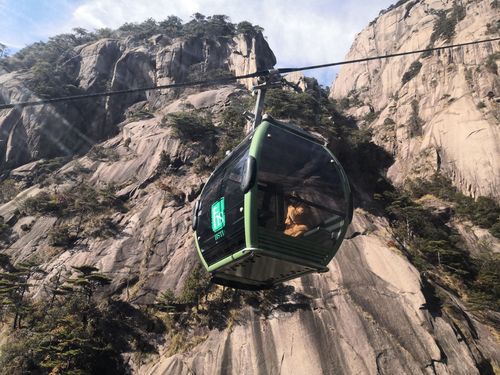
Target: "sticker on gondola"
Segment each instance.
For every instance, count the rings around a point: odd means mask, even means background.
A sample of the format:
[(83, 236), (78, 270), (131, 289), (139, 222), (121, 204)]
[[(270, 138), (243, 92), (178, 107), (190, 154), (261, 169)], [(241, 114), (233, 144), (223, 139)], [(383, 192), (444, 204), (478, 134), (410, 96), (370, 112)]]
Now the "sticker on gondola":
[(224, 201), (224, 197), (223, 197), (211, 205), (211, 223), (213, 232), (216, 233), (222, 230), (225, 226), (225, 222)]

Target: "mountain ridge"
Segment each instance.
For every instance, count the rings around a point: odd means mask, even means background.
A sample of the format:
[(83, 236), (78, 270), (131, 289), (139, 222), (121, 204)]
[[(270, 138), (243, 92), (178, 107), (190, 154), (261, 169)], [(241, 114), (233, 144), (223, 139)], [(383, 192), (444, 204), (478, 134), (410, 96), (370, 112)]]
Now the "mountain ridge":
[[(80, 370), (92, 373), (182, 374), (201, 373), (339, 373), (492, 374), (500, 362), (494, 268), (498, 263), (498, 239), (454, 213), (475, 205), (463, 197), (458, 204), (447, 201), (459, 194), (444, 181), (418, 181), (411, 192), (395, 190), (383, 175), (396, 156), (373, 142), (369, 129), (331, 101), (316, 83), (295, 76), (304, 93), (275, 89), (268, 91), (267, 111), (275, 117), (293, 121), (323, 137), (345, 167), (355, 191), (355, 215), (347, 238), (326, 272), (297, 279), (269, 291), (247, 292), (211, 286), (199, 267), (191, 232), (191, 209), (211, 169), (243, 138), (246, 121), (241, 112), (252, 108), (248, 82), (223, 86), (164, 91), (153, 95), (103, 103), (102, 110), (114, 130), (101, 141), (97, 136), (87, 152), (64, 158), (39, 159), (11, 170), (2, 184), (0, 268), (3, 324), (1, 363), (6, 374), (31, 367), (39, 372)], [(153, 71), (156, 82), (172, 82), (172, 71), (195, 75), (204, 73), (199, 61), (229, 70), (231, 64), (225, 64), (229, 49), (241, 71), (274, 64), (274, 56), (264, 39), (251, 33), (234, 52), (230, 41), (209, 53), (202, 37), (170, 44), (171, 38), (154, 34), (138, 40), (130, 35), (120, 39), (127, 49), (108, 60), (123, 60), (123, 74), (116, 75), (117, 64), (101, 63), (108, 58), (91, 53), (114, 43), (109, 39), (97, 40), (74, 52), (88, 62), (79, 79), (87, 87), (102, 84), (99, 76), (115, 76), (116, 86), (137, 83), (131, 73), (137, 69), (145, 80)], [(149, 70), (148, 40), (162, 52), (154, 53), (155, 69)], [(187, 50), (193, 51), (182, 69), (172, 62)], [(39, 112), (25, 111), (32, 124), (40, 124)], [(462, 236), (456, 234), (454, 219)], [(129, 58), (135, 61), (127, 70)]]
[[(498, 95), (500, 84), (496, 67), (498, 41), (459, 49), (436, 52), (419, 56), (404, 56), (391, 59), (342, 67), (329, 96), (347, 104), (347, 112), (362, 120), (365, 116), (374, 132), (374, 141), (395, 156), (396, 162), (389, 168), (388, 175), (398, 186), (402, 186), (408, 178), (428, 177), (437, 172), (447, 175), (461, 191), (473, 197), (484, 196), (500, 199), (498, 188), (499, 167), (498, 103), (492, 99)], [(401, 6), (390, 8), (383, 13), (357, 36), (346, 58), (351, 59), (370, 54), (380, 54), (423, 49), (429, 46), (485, 39), (490, 35), (499, 35), (494, 26), (498, 19), (498, 8), (495, 1), (466, 2), (429, 0), (423, 1), (399, 2)]]

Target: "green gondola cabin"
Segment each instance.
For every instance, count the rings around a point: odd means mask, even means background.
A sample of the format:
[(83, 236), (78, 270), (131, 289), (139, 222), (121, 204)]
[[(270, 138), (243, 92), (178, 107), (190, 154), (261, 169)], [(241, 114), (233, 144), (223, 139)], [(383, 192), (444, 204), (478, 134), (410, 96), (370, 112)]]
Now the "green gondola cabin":
[(243, 289), (259, 290), (269, 288), (278, 283), (312, 272), (324, 272), (340, 246), (352, 217), (352, 204), (351, 193), (345, 172), (333, 155), (319, 140), (297, 127), (279, 122), (269, 117), (264, 117), (264, 121), (218, 166), (207, 182), (193, 210), (193, 226), (198, 253), (205, 268), (210, 272), (215, 283)]

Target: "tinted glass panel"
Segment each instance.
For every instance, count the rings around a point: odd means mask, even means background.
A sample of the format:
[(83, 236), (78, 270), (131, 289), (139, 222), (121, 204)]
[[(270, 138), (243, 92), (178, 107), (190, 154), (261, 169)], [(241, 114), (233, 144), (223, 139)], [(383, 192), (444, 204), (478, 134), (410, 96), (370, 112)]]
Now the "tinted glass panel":
[(305, 237), (325, 245), (332, 245), (337, 238), (346, 217), (347, 205), (345, 198), (341, 175), (336, 164), (329, 153), (320, 145), (305, 139), (285, 130), (275, 126), (271, 126), (265, 139), (260, 160), (258, 174), (258, 221), (259, 225), (291, 237)]
[(208, 264), (212, 264), (228, 255), (244, 248), (244, 216), (242, 212), (244, 196), (240, 187), (244, 167), (248, 154), (250, 140), (248, 140), (222, 165), (216, 171), (207, 183), (200, 200), (199, 223), (197, 228), (198, 242), (204, 258)]

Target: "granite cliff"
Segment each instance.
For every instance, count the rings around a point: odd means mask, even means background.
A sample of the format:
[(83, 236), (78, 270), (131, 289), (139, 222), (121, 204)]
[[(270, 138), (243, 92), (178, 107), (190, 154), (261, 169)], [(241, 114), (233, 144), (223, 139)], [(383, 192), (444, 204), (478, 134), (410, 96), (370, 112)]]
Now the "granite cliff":
[[(269, 110), (275, 115), (281, 114), (279, 104), (287, 104), (286, 116), (298, 119), (313, 131), (322, 134), (345, 165), (354, 188), (356, 209), (351, 230), (327, 273), (297, 279), (271, 291), (250, 293), (219, 288), (197, 289), (203, 299), (182, 300), (197, 263), (190, 226), (190, 211), (212, 167), (243, 133), (244, 119), (240, 113), (251, 105), (247, 82), (231, 85), (116, 97), (90, 104), (93, 110), (78, 116), (84, 104), (40, 107), (0, 112), (2, 167), (7, 178), (2, 183), (0, 267), (7, 273), (28, 261), (36, 262), (26, 292), (35, 302), (63, 298), (63, 280), (75, 280), (76, 267), (92, 266), (110, 280), (97, 294), (99, 303), (120, 304), (115, 319), (134, 322), (132, 311), (154, 317), (126, 327), (148, 332), (146, 342), (126, 335), (129, 345), (119, 349), (124, 371), (139, 374), (194, 374), (233, 373), (256, 374), (301, 373), (390, 374), (492, 374), (499, 369), (498, 309), (494, 307), (475, 309), (460, 274), (445, 267), (460, 267), (472, 257), (499, 255), (499, 241), (486, 230), (453, 215), (454, 205), (433, 197), (420, 200), (418, 206), (401, 207), (402, 198), (394, 198), (385, 210), (373, 197), (379, 185), (392, 191), (383, 177), (384, 168), (394, 162), (389, 175), (407, 160), (383, 143), (376, 127), (384, 116), (383, 85), (372, 84), (357, 97), (382, 113), (372, 124), (376, 145), (366, 136), (361, 123), (344, 116), (313, 83), (314, 96), (278, 90), (270, 92)], [(71, 48), (72, 68), (67, 72), (84, 92), (182, 81), (186, 77), (223, 70), (239, 74), (273, 66), (275, 58), (260, 32), (220, 39), (174, 38), (158, 33), (139, 41), (129, 37), (94, 40)], [(416, 247), (424, 241), (409, 219), (400, 222), (397, 216), (412, 209), (424, 214), (445, 236), (458, 235), (450, 246), (460, 261), (450, 264), (444, 254), (438, 261)], [(23, 355), (14, 350), (36, 333), (29, 318), (9, 334), (4, 323), (1, 341), (9, 366), (31, 366), (35, 354)], [(34, 94), (23, 86), (32, 71), (13, 71), (0, 76), (3, 101), (34, 99)], [(407, 8), (399, 6), (387, 11), (371, 26), (383, 33)], [(361, 87), (361, 77), (353, 87), (342, 71), (332, 95), (344, 96), (341, 85), (346, 85), (346, 94)], [(46, 367), (61, 371), (76, 363), (51, 361), (41, 358)], [(2, 320), (12, 322), (11, 306), (2, 304)], [(423, 12), (428, 5), (415, 2), (409, 14)], [(156, 310), (168, 290), (169, 310)], [(495, 114), (485, 111), (480, 123), (493, 128), (487, 117)], [(112, 342), (121, 339), (124, 329), (115, 331)], [(478, 184), (475, 193), (492, 193)], [(319, 98), (327, 108), (317, 107), (309, 114)], [(441, 158), (449, 151), (444, 143), (440, 146)], [(369, 77), (352, 68), (351, 76)], [(67, 353), (52, 342), (54, 352)], [(467, 274), (473, 284), (480, 278)], [(359, 114), (350, 107), (344, 114)], [(447, 79), (436, 76), (439, 86)], [(485, 74), (484, 83), (495, 78)], [(91, 326), (85, 314), (85, 328)], [(489, 172), (498, 179), (498, 170)], [(394, 113), (407, 113), (397, 107)], [(50, 333), (57, 337), (59, 327)]]
[[(330, 93), (331, 97), (342, 103), (350, 114), (365, 122), (372, 129), (375, 141), (395, 157), (395, 163), (389, 168), (388, 175), (396, 184), (402, 185), (408, 177), (429, 176), (436, 172), (443, 172), (465, 193), (474, 197), (490, 196), (500, 200), (499, 183), (500, 158), (498, 125), (500, 120), (499, 108), (500, 84), (498, 73), (499, 41), (419, 55), (410, 55), (342, 67)], [(500, 14), (497, 1), (442, 1), (426, 0), (422, 1), (400, 1), (401, 5), (386, 10), (357, 35), (346, 59), (423, 49), (429, 47), (499, 37), (498, 21)]]
[[(30, 62), (30, 59), (43, 59), (45, 55), (31, 57), (29, 46), (4, 62), (5, 71), (14, 70), (0, 76), (0, 99), (3, 103), (31, 101), (49, 96), (90, 93), (169, 84), (196, 78), (202, 75), (215, 77), (223, 71), (239, 75), (274, 66), (276, 60), (262, 34), (252, 31), (238, 34), (228, 32), (222, 36), (210, 37), (198, 31), (187, 36), (169, 33), (161, 34), (162, 28), (149, 30), (148, 38), (116, 33), (107, 38), (94, 37), (87, 43), (79, 45), (75, 36), (54, 38), (45, 46), (46, 54), (54, 55), (51, 62), (57, 67), (49, 67), (39, 62)], [(87, 151), (94, 143), (118, 133), (117, 124), (124, 120), (124, 111), (134, 103), (147, 100), (156, 108), (165, 104), (165, 97), (157, 97), (159, 93), (145, 92), (112, 97), (21, 109), (14, 109), (0, 113), (0, 170), (11, 169), (34, 160), (71, 155)], [(69, 48), (61, 53), (54, 47), (64, 43)], [(243, 83), (250, 89), (252, 83), (250, 79)]]

